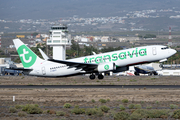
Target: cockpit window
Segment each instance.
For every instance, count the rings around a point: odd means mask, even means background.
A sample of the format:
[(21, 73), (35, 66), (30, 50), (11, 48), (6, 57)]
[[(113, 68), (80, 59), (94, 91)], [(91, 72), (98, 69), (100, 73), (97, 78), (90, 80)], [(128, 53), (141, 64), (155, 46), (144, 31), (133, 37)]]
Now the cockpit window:
[(160, 49), (163, 49), (161, 50), (169, 49), (169, 47), (164, 47)]

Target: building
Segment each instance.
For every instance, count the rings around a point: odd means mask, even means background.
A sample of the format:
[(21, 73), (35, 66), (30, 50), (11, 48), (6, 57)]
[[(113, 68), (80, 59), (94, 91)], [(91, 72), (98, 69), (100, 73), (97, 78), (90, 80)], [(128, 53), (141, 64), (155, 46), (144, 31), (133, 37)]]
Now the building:
[(25, 38), (25, 35), (16, 35), (16, 38)]
[(46, 45), (49, 45), (53, 47), (53, 59), (61, 60), (65, 60), (66, 58), (66, 46), (69, 45), (67, 46), (71, 45), (71, 40), (70, 36), (71, 37), (68, 33), (67, 26), (65, 25), (55, 25), (57, 26), (52, 26), (50, 32), (50, 39), (48, 39), (46, 43), (48, 44)]
[(101, 38), (101, 42), (109, 42), (110, 41), (110, 37), (108, 36), (104, 36), (102, 37)]

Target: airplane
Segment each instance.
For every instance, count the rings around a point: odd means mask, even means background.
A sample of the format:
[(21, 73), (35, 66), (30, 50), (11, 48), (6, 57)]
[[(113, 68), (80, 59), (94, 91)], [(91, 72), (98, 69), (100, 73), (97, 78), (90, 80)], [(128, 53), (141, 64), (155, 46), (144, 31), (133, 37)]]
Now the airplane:
[(158, 75), (158, 72), (156, 70), (155, 71), (153, 67), (145, 65), (138, 65), (134, 66), (135, 71), (134, 74), (134, 75), (139, 76), (139, 73), (143, 74), (154, 75)]
[(51, 59), (46, 56), (45, 57), (46, 59), (44, 60), (40, 58), (29, 48), (19, 39), (14, 39), (13, 41), (22, 63), (24, 68), (19, 68), (19, 70), (22, 70), (25, 75), (30, 75), (44, 77), (62, 77), (75, 75), (86, 74), (90, 74), (89, 78), (93, 80), (96, 76), (96, 74), (98, 75), (98, 79), (102, 79), (105, 77), (101, 74), (104, 72), (108, 72), (111, 71), (115, 73), (116, 73), (129, 70), (129, 66), (145, 63), (148, 63), (161, 60), (161, 61), (168, 58), (176, 53), (176, 50), (172, 49), (169, 48), (165, 46), (159, 45), (146, 46), (121, 50), (110, 52), (94, 55), (87, 56), (83, 57), (75, 58), (67, 60), (59, 60)]

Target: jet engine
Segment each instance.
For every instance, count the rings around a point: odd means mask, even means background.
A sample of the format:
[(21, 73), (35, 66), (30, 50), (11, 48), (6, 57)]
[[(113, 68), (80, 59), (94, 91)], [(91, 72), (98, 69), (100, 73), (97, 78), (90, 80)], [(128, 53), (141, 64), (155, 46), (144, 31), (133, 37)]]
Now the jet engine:
[(102, 73), (100, 72), (112, 71), (116, 70), (116, 66), (115, 63), (110, 62), (108, 63), (100, 63), (97, 68), (98, 72), (99, 72)]
[(116, 73), (125, 71), (129, 70), (129, 66), (125, 66), (123, 67), (119, 67), (115, 69), (117, 70), (113, 70), (113, 73)]

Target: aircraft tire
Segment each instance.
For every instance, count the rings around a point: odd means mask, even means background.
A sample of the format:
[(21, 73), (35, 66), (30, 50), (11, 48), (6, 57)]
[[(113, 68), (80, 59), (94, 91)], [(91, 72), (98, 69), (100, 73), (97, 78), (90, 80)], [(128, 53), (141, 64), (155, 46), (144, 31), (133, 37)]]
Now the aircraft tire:
[(92, 74), (88, 77), (92, 80), (96, 79), (95, 78), (95, 75), (93, 74)]
[(154, 75), (158, 75), (159, 74), (155, 72)]
[(98, 77), (98, 79), (103, 79), (105, 77), (101, 74), (99, 74)]
[(152, 73), (147, 74), (150, 76), (152, 76)]
[(139, 76), (139, 73), (135, 72), (134, 75)]

